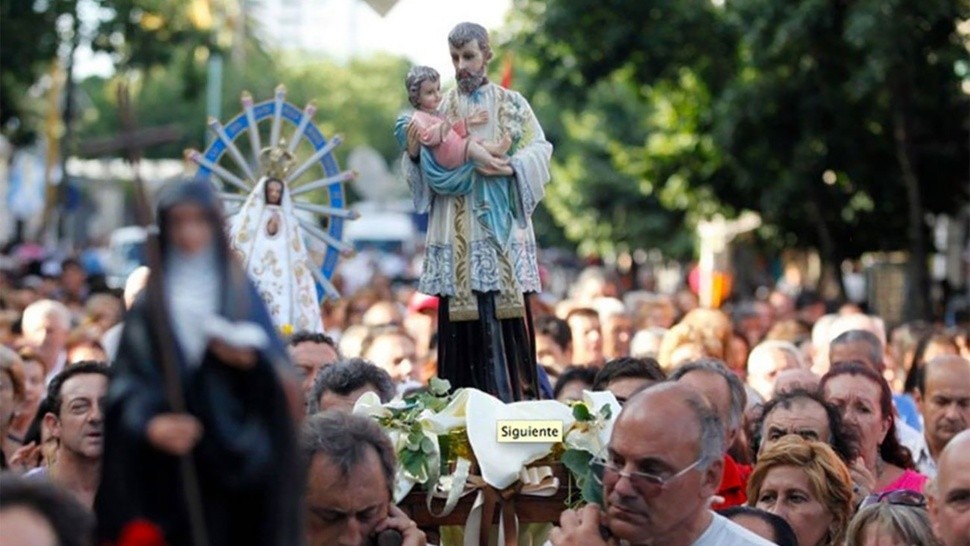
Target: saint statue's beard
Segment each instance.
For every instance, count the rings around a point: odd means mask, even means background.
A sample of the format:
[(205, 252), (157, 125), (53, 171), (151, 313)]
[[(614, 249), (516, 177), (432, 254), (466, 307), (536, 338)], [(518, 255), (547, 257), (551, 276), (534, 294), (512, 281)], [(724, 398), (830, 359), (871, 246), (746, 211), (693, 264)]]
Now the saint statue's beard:
[(460, 92), (466, 95), (469, 95), (479, 88), (487, 81), (484, 67), (479, 71), (461, 70), (457, 71), (456, 76), (457, 84)]

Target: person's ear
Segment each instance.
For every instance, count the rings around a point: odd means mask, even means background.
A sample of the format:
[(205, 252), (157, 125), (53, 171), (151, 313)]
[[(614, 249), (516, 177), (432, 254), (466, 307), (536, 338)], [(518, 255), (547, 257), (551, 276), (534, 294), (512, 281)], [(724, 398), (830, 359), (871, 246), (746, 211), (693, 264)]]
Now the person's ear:
[(933, 478), (925, 486), (927, 506), (927, 511), (931, 524), (931, 526), (936, 536), (941, 536), (938, 523), (939, 505), (936, 496), (937, 478)]
[(912, 394), (915, 404), (917, 408), (918, 412), (922, 414), (923, 410), (923, 396), (919, 389), (914, 389)]
[(716, 494), (721, 484), (723, 471), (723, 458), (719, 458), (708, 465), (702, 476), (700, 491), (700, 496), (706, 499)]
[(734, 445), (740, 432), (738, 428), (732, 428), (727, 431), (725, 442), (725, 447), (729, 448)]
[(60, 423), (58, 418), (52, 413), (49, 412), (44, 415), (43, 420), (43, 425), (49, 430), (51, 434), (51, 438), (60, 439)]

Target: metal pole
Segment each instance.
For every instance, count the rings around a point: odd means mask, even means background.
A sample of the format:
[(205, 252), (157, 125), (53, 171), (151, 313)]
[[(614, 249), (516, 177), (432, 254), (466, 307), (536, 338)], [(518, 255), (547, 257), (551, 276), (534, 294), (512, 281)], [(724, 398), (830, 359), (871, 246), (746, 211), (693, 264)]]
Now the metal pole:
[[(207, 65), (207, 75), (206, 106), (207, 118), (221, 119), (221, 102), (223, 67), (223, 58), (221, 53), (212, 49)], [(214, 137), (209, 131), (206, 131), (207, 137), (207, 144), (211, 144)]]
[[(73, 74), (75, 63), (75, 53), (79, 45), (81, 30), (77, 12), (77, 6), (75, 2), (72, 14), (72, 35), (66, 64), (65, 87), (63, 117), (64, 131), (60, 143), (61, 178), (57, 194), (58, 211), (56, 225), (56, 233), (59, 238), (68, 235), (67, 228), (67, 189), (69, 178), (67, 168), (67, 162), (71, 152), (70, 147), (72, 143), (74, 110), (73, 106), (75, 86), (73, 79)], [(76, 241), (68, 240), (69, 244), (73, 245)]]

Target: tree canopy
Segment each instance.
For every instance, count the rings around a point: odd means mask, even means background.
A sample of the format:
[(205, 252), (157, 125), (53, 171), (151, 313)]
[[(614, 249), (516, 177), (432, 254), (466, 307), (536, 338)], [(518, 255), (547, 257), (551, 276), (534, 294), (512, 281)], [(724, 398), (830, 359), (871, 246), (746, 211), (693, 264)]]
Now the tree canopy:
[[(956, 26), (970, 16), (969, 5), (958, 0), (864, 0), (850, 3), (816, 0), (787, 3), (759, 0), (661, 2), (654, 0), (516, 0), (518, 20), (505, 45), (515, 49), (531, 93), (559, 120), (549, 130), (557, 146), (549, 208), (571, 237), (589, 247), (608, 245), (670, 249), (671, 236), (651, 236), (650, 227), (685, 219), (688, 224), (717, 212), (732, 216), (745, 209), (758, 211), (766, 221), (759, 235), (775, 247), (817, 248), (829, 266), (869, 250), (910, 249), (917, 264), (925, 264), (925, 212), (953, 213), (968, 201), (968, 92), (967, 33)], [(636, 212), (620, 228), (615, 227), (621, 210), (633, 206)]]

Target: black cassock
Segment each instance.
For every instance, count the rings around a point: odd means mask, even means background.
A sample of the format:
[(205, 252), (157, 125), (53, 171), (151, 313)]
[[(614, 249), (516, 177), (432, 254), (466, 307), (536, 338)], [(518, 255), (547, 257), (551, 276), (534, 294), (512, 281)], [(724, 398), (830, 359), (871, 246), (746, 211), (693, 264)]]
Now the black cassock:
[[(172, 343), (178, 356), (187, 410), (202, 422), (204, 434), (192, 453), (197, 470), (209, 545), (292, 545), (302, 543), (300, 494), (303, 485), (297, 458), (295, 432), (278, 373), (288, 362), (262, 301), (242, 270), (230, 260), (221, 233), (220, 216), (210, 191), (195, 182), (178, 190), (168, 204), (190, 200), (210, 209), (220, 255), (221, 294), (218, 313), (231, 321), (247, 321), (260, 325), (272, 340), (268, 349), (259, 351), (258, 363), (251, 369), (241, 370), (221, 363), (208, 351), (198, 366), (187, 366), (175, 339), (161, 340), (147, 298), (141, 297), (126, 317), (105, 408), (105, 443), (101, 484), (95, 504), (101, 541), (114, 542), (123, 528), (135, 519), (147, 519), (161, 528), (171, 546), (193, 544), (178, 459), (154, 448), (145, 437), (150, 418), (169, 411), (160, 359), (161, 343)], [(164, 207), (160, 214), (163, 257), (165, 229)]]

